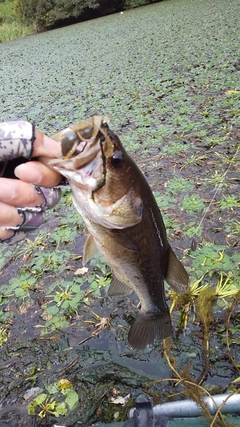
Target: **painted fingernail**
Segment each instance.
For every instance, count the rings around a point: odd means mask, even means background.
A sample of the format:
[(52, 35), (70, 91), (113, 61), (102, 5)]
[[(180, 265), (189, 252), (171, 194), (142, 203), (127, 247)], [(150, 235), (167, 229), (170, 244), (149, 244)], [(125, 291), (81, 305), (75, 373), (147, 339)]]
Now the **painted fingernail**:
[(0, 201), (7, 201), (13, 199), (15, 196), (15, 191), (14, 187), (9, 184), (5, 184), (5, 183), (0, 185)]
[(42, 175), (39, 170), (34, 167), (29, 165), (26, 163), (24, 164), (22, 164), (16, 167), (14, 171), (15, 174), (19, 179), (26, 180), (35, 184), (38, 184), (42, 179)]

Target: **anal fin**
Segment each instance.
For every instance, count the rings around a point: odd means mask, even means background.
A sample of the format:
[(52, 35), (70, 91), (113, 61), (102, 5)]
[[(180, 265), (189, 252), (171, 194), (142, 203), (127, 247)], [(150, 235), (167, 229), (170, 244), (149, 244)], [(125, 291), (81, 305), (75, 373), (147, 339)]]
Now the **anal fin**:
[(183, 266), (176, 256), (172, 249), (170, 247), (169, 253), (168, 272), (167, 270), (166, 280), (169, 285), (170, 286), (178, 293), (186, 293), (189, 287), (189, 278), (188, 274)]
[(113, 278), (108, 291), (108, 296), (112, 297), (113, 296), (129, 295), (132, 291), (132, 289), (127, 286), (119, 280), (118, 280), (114, 274), (113, 273)]

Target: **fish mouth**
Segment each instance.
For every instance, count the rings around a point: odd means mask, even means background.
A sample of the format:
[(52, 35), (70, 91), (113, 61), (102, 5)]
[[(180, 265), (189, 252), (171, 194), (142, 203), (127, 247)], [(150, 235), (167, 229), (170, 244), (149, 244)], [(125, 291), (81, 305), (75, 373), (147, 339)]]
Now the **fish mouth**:
[(85, 122), (81, 122), (66, 129), (53, 136), (52, 138), (61, 143), (62, 156), (56, 159), (52, 159), (48, 161), (48, 165), (51, 167), (62, 165), (70, 160), (71, 160), (73, 168), (76, 170), (83, 167), (94, 159), (101, 149), (101, 144), (105, 140), (108, 146), (109, 140), (107, 134), (109, 118), (105, 116), (94, 116)]

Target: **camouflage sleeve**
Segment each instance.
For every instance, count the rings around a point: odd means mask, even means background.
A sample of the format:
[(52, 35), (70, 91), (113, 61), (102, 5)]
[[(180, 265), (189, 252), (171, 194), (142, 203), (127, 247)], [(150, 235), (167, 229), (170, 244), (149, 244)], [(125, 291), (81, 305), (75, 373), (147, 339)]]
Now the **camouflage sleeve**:
[(7, 122), (0, 123), (0, 161), (10, 160), (21, 157), (28, 159), (30, 159), (32, 155), (33, 147), (33, 143), (35, 139), (34, 132), (34, 124), (24, 121), (11, 121)]
[(27, 161), (31, 158), (33, 150), (33, 145), (35, 138), (34, 134), (35, 130), (33, 124), (26, 121), (11, 121), (7, 122), (0, 123), (0, 177), (3, 176), (7, 178), (16, 178), (14, 174), (14, 170), (16, 166)]

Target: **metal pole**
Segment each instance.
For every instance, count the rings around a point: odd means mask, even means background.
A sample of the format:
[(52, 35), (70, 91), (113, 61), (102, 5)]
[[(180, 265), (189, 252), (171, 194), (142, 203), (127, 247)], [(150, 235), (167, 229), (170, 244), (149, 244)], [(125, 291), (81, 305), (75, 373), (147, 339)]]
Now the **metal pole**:
[[(194, 417), (201, 416), (203, 413), (202, 409), (195, 401), (189, 400), (181, 400), (183, 401), (178, 401), (155, 405), (153, 408), (153, 413), (155, 416), (172, 417)], [(207, 406), (208, 409), (211, 414), (215, 414), (220, 405), (225, 401), (226, 401), (221, 409), (221, 413), (227, 414), (240, 413), (240, 393), (235, 395), (225, 394), (215, 395), (211, 397), (208, 396), (203, 398), (203, 400)], [(132, 408), (129, 412), (129, 418), (133, 417), (133, 414), (136, 408)]]

